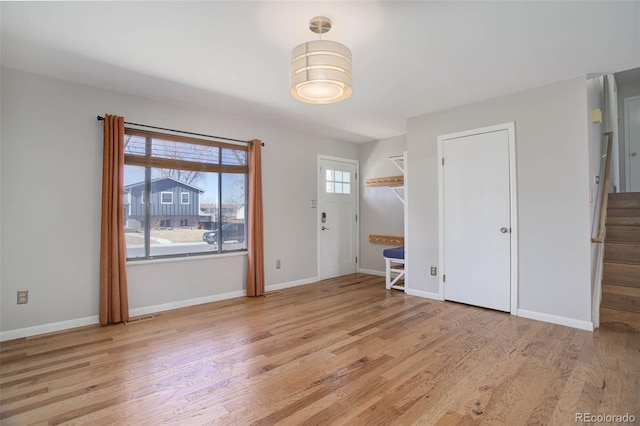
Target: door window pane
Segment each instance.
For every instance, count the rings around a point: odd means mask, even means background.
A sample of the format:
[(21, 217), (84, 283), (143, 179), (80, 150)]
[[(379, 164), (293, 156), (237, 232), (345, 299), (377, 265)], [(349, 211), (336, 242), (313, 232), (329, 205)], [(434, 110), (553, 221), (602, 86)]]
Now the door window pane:
[(351, 178), (351, 173), (346, 171), (332, 170), (326, 170), (326, 193), (347, 194), (351, 194), (351, 188), (350, 184)]

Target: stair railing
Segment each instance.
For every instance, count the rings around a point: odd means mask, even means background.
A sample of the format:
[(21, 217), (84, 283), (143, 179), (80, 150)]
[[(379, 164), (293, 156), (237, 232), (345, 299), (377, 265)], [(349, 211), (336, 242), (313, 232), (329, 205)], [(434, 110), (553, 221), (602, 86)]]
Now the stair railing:
[(612, 148), (613, 132), (604, 133), (607, 138), (605, 161), (605, 169), (604, 186), (601, 193), (598, 231), (596, 237), (592, 238), (592, 243), (598, 243), (597, 256), (597, 266), (596, 275), (593, 292), (592, 311), (592, 321), (594, 328), (598, 328), (600, 321), (600, 305), (602, 297), (602, 283), (604, 247), (605, 227), (607, 216), (608, 197), (610, 182)]
[(604, 185), (601, 192), (599, 219), (598, 232), (596, 237), (592, 238), (592, 242), (596, 243), (600, 243), (604, 242), (605, 225), (607, 216), (607, 211), (608, 197), (610, 182), (611, 166), (612, 148), (613, 132), (606, 132), (607, 142), (606, 151)]

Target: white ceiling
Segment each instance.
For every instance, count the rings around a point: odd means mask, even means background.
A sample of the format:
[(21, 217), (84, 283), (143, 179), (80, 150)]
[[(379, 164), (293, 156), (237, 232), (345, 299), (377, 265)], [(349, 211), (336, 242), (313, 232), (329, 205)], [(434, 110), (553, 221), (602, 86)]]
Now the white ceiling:
[[(640, 2), (590, 1), (557, 2), (353, 1), (325, 2), (243, 1), (175, 2), (1, 2), (2, 65), (86, 84), (188, 105), (220, 109), (350, 142), (365, 142), (405, 133), (408, 118), (582, 75), (619, 71), (640, 66)], [(354, 95), (343, 103), (330, 105), (303, 105), (288, 95), (288, 63), (291, 47), (317, 37), (307, 29), (309, 20), (320, 14), (333, 20), (333, 30), (324, 38), (341, 42), (351, 48), (353, 57)]]

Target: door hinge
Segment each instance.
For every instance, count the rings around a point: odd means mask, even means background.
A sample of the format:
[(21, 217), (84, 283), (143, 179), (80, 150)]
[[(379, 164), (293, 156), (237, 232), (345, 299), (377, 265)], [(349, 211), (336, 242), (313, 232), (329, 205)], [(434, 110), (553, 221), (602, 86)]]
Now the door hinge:
[(355, 175), (355, 179), (358, 179), (358, 174), (356, 171)]
[(355, 218), (356, 223), (358, 220), (358, 216), (356, 213)]
[(446, 281), (446, 274), (443, 274), (443, 283), (447, 282)]
[(442, 165), (444, 166), (445, 165), (445, 161), (443, 156), (442, 161)]
[(358, 258), (357, 255), (355, 259), (357, 260), (355, 260), (357, 264), (358, 262)]

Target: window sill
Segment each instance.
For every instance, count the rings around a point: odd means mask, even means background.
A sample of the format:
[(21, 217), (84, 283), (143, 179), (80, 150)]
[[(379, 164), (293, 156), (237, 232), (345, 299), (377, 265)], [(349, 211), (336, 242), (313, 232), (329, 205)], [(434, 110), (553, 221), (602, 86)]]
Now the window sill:
[(224, 253), (207, 255), (187, 256), (182, 257), (160, 258), (153, 259), (135, 260), (127, 260), (126, 263), (127, 266), (132, 266), (153, 264), (160, 263), (182, 262), (186, 261), (207, 260), (221, 258), (243, 256), (247, 256), (247, 251), (240, 251), (236, 252)]

